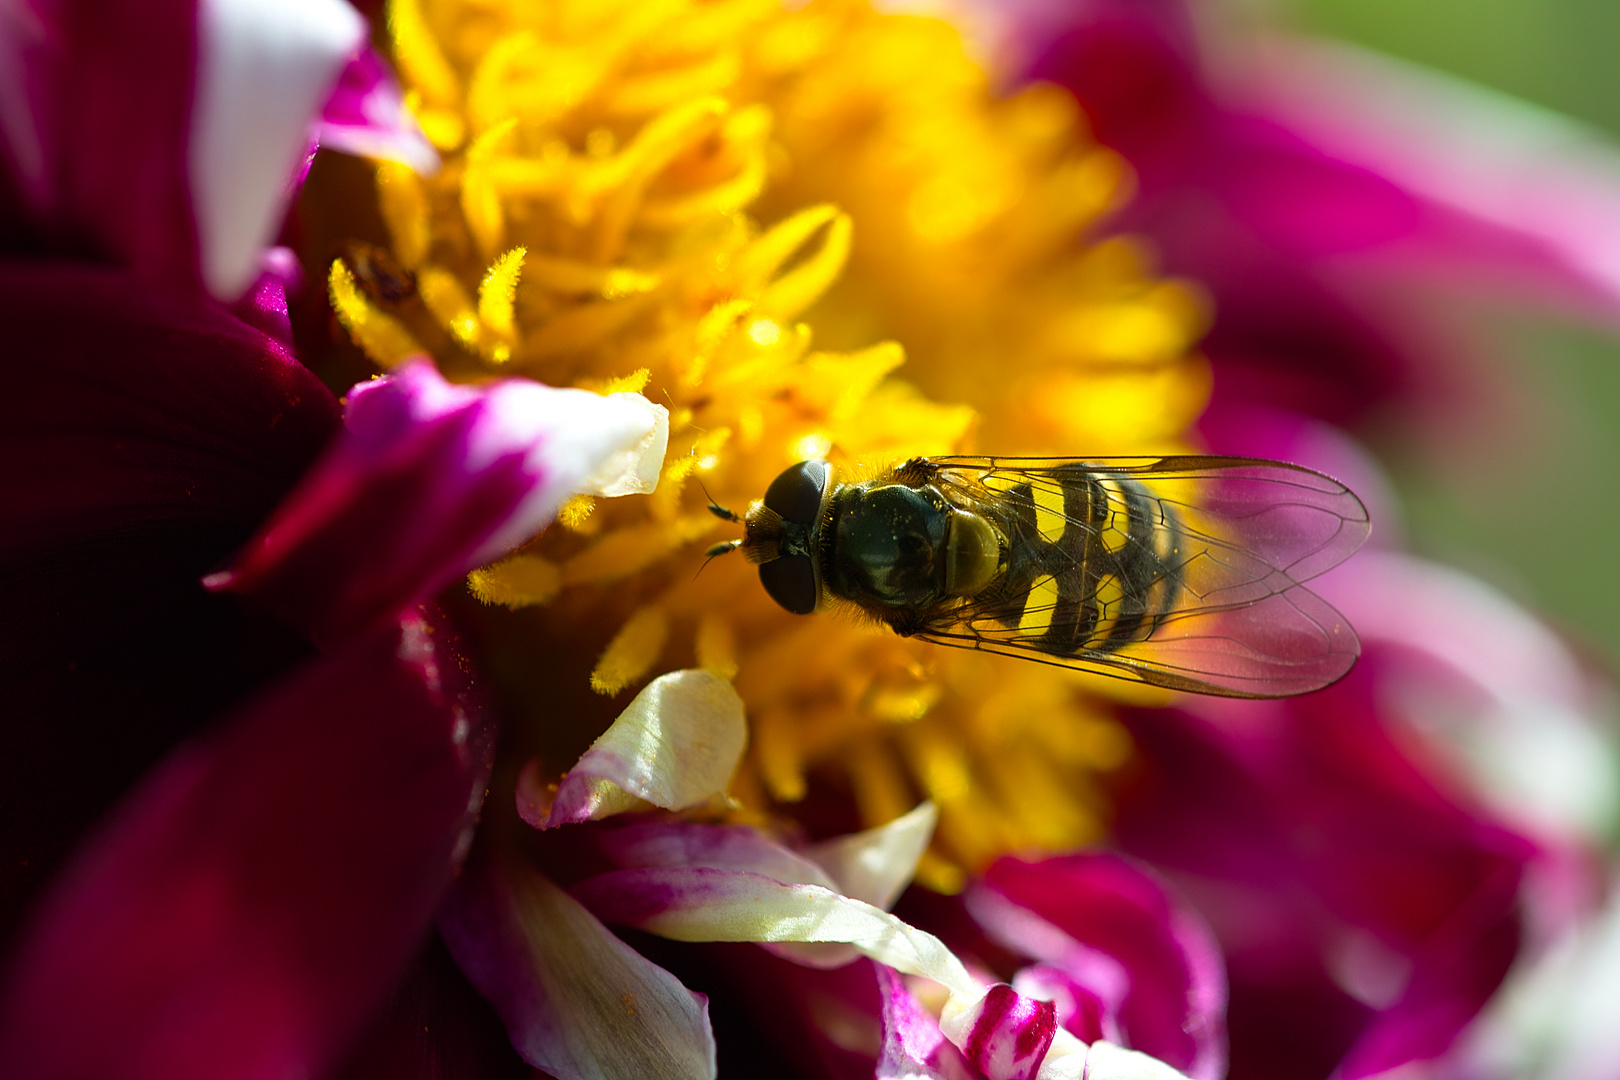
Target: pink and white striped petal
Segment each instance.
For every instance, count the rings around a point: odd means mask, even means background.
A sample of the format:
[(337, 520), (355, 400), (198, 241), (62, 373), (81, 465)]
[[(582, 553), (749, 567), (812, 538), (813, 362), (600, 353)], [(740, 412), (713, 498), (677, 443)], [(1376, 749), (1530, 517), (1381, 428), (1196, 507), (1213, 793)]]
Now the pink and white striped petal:
[(517, 798), (520, 815), (538, 829), (604, 818), (621, 812), (654, 808), (682, 810), (723, 797), (747, 740), (742, 701), (726, 679), (708, 670), (691, 669), (665, 674), (648, 685), (564, 777), (552, 797), (538, 781), (538, 764), (531, 762), (520, 779)]
[(366, 21), (344, 0), (202, 0), (198, 5), (198, 66), (190, 131), (189, 169), (204, 285), (217, 299), (235, 299), (252, 284), (260, 272), (260, 255), (278, 228), (298, 163), (307, 150), (311, 123), (331, 95), (350, 59), (365, 42)]
[(343, 433), (228, 569), (205, 580), (210, 589), (248, 593), (288, 624), (328, 647), (432, 595), (469, 569), (495, 558), (544, 527), (564, 500), (577, 493), (614, 494), (652, 490), (667, 442), (667, 412), (636, 394), (601, 395), (513, 378), (475, 386), (450, 385), (424, 360), (350, 390)]
[(1058, 1031), (1055, 1006), (1050, 1001), (1040, 1001), (1021, 995), (1007, 984), (997, 984), (990, 987), (975, 1004), (953, 1015), (948, 1013), (941, 1019), (941, 1030), (988, 1079), (995, 1080), (1035, 1080)]
[(1005, 986), (982, 987), (941, 940), (875, 907), (815, 885), (789, 884), (746, 871), (695, 868), (617, 870), (585, 879), (571, 893), (604, 922), (632, 926), (681, 941), (819, 942), (845, 944), (898, 971), (938, 982), (948, 994), (938, 1029), (990, 1080), (1103, 1080), (1180, 1077), (1175, 1070), (1153, 1059), (1098, 1043), (1090, 1048), (1057, 1025), (1053, 1005), (1034, 1001)]
[(474, 857), (439, 912), (439, 930), (463, 972), (502, 1017), (514, 1047), (527, 1063), (563, 1080), (711, 1080), (716, 1075), (715, 1050), (705, 996), (686, 990), (677, 979), (630, 948), (559, 887), (522, 861), (501, 862), (488, 853)]
[(880, 965), (876, 968), (882, 1002), (882, 1022), (883, 1044), (873, 1080), (978, 1080), (978, 1076), (962, 1054), (940, 1031), (937, 1019), (920, 1005), (906, 986), (902, 977), (891, 968)]

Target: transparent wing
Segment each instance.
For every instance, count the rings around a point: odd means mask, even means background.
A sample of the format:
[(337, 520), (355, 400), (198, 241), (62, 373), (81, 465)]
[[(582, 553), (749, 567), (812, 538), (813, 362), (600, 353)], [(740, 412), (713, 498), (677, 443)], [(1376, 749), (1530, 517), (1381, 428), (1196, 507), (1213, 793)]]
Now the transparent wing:
[(1317, 690), (1345, 675), (1359, 654), (1359, 641), (1341, 614), (1300, 584), (1340, 563), (1361, 545), (1371, 531), (1366, 510), (1354, 493), (1330, 478), (1297, 466), (1261, 460), (1202, 456), (1095, 460), (952, 457), (928, 459), (935, 485), (960, 505), (994, 517), (1010, 539), (1010, 566), (1004, 582), (958, 606), (934, 610), (917, 635), (933, 642), (1077, 668), (1179, 690), (1237, 697), (1280, 697)]

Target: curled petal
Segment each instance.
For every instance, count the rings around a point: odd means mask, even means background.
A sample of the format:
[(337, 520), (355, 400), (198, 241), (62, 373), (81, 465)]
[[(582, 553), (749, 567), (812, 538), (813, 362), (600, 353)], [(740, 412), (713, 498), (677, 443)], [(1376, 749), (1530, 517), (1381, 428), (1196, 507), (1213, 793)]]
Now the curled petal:
[(1025, 997), (1004, 983), (991, 987), (975, 1005), (954, 1016), (942, 1019), (941, 1028), (985, 1076), (997, 1080), (1034, 1080), (1058, 1031), (1055, 1006), (1050, 1002)]
[(447, 626), (413, 619), (305, 668), (245, 707), (212, 738), (180, 748), (145, 781), (45, 899), (10, 968), (0, 1000), (0, 1074), (9, 1077), (121, 1076), (139, 1080), (196, 1080), (227, 1075), (253, 1080), (325, 1075), (406, 964), (467, 845), (494, 754), (490, 715), (464, 688)]
[[(790, 884), (809, 884), (840, 892), (834, 879), (819, 864), (773, 841), (755, 828), (744, 826), (712, 826), (664, 822), (647, 822), (616, 829), (605, 834), (598, 842), (606, 855), (619, 867), (697, 867), (745, 871)], [(840, 943), (766, 943), (766, 949), (804, 966), (827, 969), (840, 967), (858, 958), (858, 951)]]
[[(1121, 965), (1108, 956), (1075, 944), (1066, 959), (1068, 966), (1037, 964), (1021, 969), (1015, 976), (1012, 985), (1022, 994), (1054, 1003), (1058, 1022), (1082, 1040), (1089, 1042), (1104, 1038), (1117, 1044), (1124, 1040), (1117, 1021), (1129, 986), (1128, 976)], [(1083, 957), (1082, 964), (1073, 962)]]
[(906, 814), (884, 825), (817, 844), (805, 853), (828, 872), (840, 893), (887, 910), (912, 879), (918, 862), (928, 845), (938, 818), (937, 808), (930, 802), (925, 802)]
[(562, 501), (580, 490), (600, 490), (605, 468), (615, 481), (656, 471), (667, 435), (665, 410), (632, 393), (604, 397), (583, 391), (553, 389), (525, 379), (506, 379), (475, 388), (448, 384), (424, 361), (350, 391), (345, 433), (228, 569), (207, 579), (211, 589), (249, 593), (288, 624), (326, 645), (341, 641), (430, 596), (470, 568), (495, 557), (546, 525)]
[(708, 1080), (716, 1074), (715, 1051), (705, 996), (687, 991), (677, 979), (624, 944), (573, 899), (537, 871), (521, 863), (503, 864), (492, 857), (475, 859), (440, 911), (439, 928), (462, 970), (502, 1017), (514, 1046), (526, 1062), (564, 1080), (616, 1080), (633, 1077), (655, 1080)]
[(938, 813), (930, 802), (884, 826), (814, 845), (801, 855), (773, 841), (758, 830), (747, 826), (712, 826), (672, 822), (641, 822), (603, 833), (597, 842), (605, 854), (620, 868), (697, 866), (748, 871), (788, 883), (819, 885), (885, 909), (911, 879), (918, 858), (927, 845)]
[(992, 1080), (1033, 1076), (1050, 1048), (1059, 1050), (1062, 1057), (1075, 1058), (1085, 1046), (1056, 1024), (1052, 1006), (1031, 1002), (1007, 987), (984, 989), (973, 978), (958, 958), (938, 939), (873, 906), (813, 885), (787, 884), (743, 871), (690, 868), (613, 871), (586, 879), (571, 890), (582, 903), (606, 922), (630, 925), (681, 941), (815, 942), (849, 944), (880, 964), (940, 983), (948, 993), (940, 1028)]
[(726, 679), (702, 668), (668, 673), (647, 686), (562, 780), (547, 813), (537, 809), (538, 787), (530, 782), (520, 786), (520, 813), (543, 829), (595, 819), (650, 805), (677, 811), (723, 796), (743, 750), (747, 735), (742, 702)]
[(712, 826), (663, 821), (637, 823), (603, 833), (597, 843), (612, 862), (622, 869), (647, 868), (701, 867), (748, 871), (785, 883), (812, 884), (836, 890), (835, 883), (818, 864), (770, 840), (757, 829), (746, 826)]
[(869, 957), (904, 972), (933, 979), (953, 993), (975, 1000), (983, 993), (956, 956), (938, 939), (870, 905), (813, 885), (787, 884), (748, 872), (699, 868), (613, 870), (582, 881), (572, 893), (605, 922), (635, 926), (680, 941), (829, 942), (853, 944)]
[(367, 45), (351, 57), (341, 74), (336, 88), (327, 101), (316, 127), (316, 138), (321, 146), (374, 159), (396, 161), (426, 175), (438, 170), (439, 158), (405, 105), (403, 94), (387, 65), (376, 52)]

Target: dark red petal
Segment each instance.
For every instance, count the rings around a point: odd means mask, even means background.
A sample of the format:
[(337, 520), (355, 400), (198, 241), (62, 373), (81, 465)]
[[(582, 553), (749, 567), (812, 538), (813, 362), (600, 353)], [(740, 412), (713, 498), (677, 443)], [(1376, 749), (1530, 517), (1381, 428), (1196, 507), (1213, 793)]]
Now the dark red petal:
[(0, 214), (27, 231), (26, 242), (44, 251), (87, 254), (129, 267), (141, 278), (192, 288), (201, 287), (198, 238), (190, 194), (189, 159), (193, 97), (198, 71), (197, 2), (190, 0), (102, 3), (42, 0), (23, 9), (30, 26), (6, 28), (13, 34), (26, 34), (17, 62), (24, 100), (17, 103), (18, 122), (32, 129), (26, 150), (0, 139), (21, 205), (0, 207)]
[(323, 1074), (361, 1027), (412, 954), (468, 840), (492, 759), (491, 715), (470, 696), (453, 638), (444, 624), (418, 617), (303, 669), (246, 707), (210, 738), (182, 747), (154, 772), (49, 893), (12, 967), (0, 1003), (0, 1076), (271, 1080)]
[(412, 963), (381, 1016), (330, 1080), (532, 1080), (534, 1074), (512, 1047), (500, 1018), (465, 978), (437, 934), (433, 934)]
[(121, 273), (72, 264), (0, 261), (0, 370), (7, 387), (0, 399), (0, 444), (6, 463), (0, 560), (8, 560), (96, 530), (124, 531), (150, 523), (264, 516), (342, 423), (335, 398), (282, 345), (204, 300), (140, 283)]
[(0, 681), (7, 703), (0, 746), (0, 932), (9, 938), (21, 907), (80, 834), (175, 743), (307, 652), (306, 645), (239, 600), (208, 594), (199, 581), (242, 544), (305, 470), (340, 423), (337, 403), (318, 381), (269, 339), (195, 296), (146, 286), (118, 272), (68, 264), (0, 263), (0, 596)]

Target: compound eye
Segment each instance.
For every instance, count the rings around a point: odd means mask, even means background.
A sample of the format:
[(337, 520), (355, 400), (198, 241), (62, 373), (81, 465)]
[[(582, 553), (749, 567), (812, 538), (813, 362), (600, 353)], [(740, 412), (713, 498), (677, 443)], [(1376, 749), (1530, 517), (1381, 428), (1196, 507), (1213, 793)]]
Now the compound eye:
[(764, 497), (765, 506), (780, 515), (784, 520), (807, 525), (813, 523), (820, 514), (823, 494), (830, 476), (830, 466), (826, 461), (812, 460), (799, 463), (782, 472), (769, 486)]
[(808, 556), (793, 553), (759, 565), (761, 582), (771, 598), (788, 611), (795, 614), (812, 614), (816, 607), (818, 592), (811, 560)]

